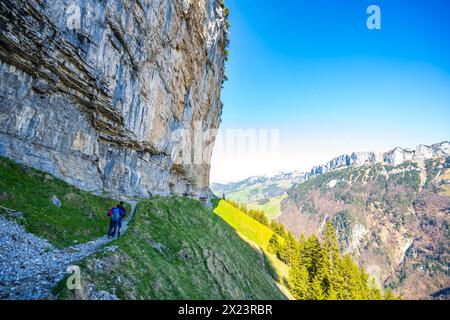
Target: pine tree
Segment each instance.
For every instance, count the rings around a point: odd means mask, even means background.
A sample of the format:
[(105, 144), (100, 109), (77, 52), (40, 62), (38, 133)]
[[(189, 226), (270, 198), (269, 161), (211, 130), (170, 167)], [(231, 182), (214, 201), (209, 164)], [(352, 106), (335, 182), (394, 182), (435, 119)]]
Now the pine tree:
[(315, 278), (318, 272), (322, 269), (324, 260), (323, 251), (317, 236), (313, 235), (305, 242), (303, 253), (303, 261), (308, 271), (309, 276), (311, 282)]
[[(382, 293), (376, 286), (374, 280), (369, 283), (369, 277), (364, 269), (360, 269), (353, 261), (349, 255), (342, 256), (339, 249), (339, 245), (334, 227), (331, 222), (327, 222), (323, 236), (322, 244), (316, 235), (312, 235), (306, 241), (303, 234), (298, 241), (291, 232), (287, 232), (282, 225), (276, 222), (271, 222), (267, 225), (275, 232), (269, 242), (269, 251), (276, 254), (278, 258), (290, 267), (288, 283), (291, 294), (296, 299), (302, 299), (321, 300), (325, 299), (334, 300), (359, 300), (363, 299), (378, 300), (383, 298), (388, 299), (399, 299), (390, 290), (386, 290)], [(257, 220), (262, 219), (259, 211), (252, 211), (248, 213)]]
[(360, 269), (360, 285), (361, 299), (365, 300), (369, 300), (370, 298), (369, 275), (368, 277), (368, 275), (364, 269)]
[(283, 225), (275, 221), (272, 221), (270, 224), (270, 229), (276, 233), (283, 238), (287, 237), (286, 236), (286, 232), (285, 229)]
[(389, 289), (385, 289), (384, 292), (384, 300), (399, 300), (399, 298), (395, 296), (391, 290)]
[(285, 240), (284, 249), (284, 253), (283, 255), (285, 263), (290, 267), (293, 263), (295, 258), (297, 257), (299, 249), (299, 245), (297, 240), (294, 235), (290, 232), (288, 232), (286, 237)]
[(315, 277), (310, 284), (308, 288), (308, 291), (307, 296), (308, 300), (323, 300), (326, 298), (323, 292), (322, 287), (321, 279), (319, 277)]
[(375, 278), (372, 278), (368, 285), (369, 293), (369, 300), (380, 300), (382, 299), (382, 295), (380, 290), (378, 288), (376, 283)]
[(280, 258), (281, 252), (283, 249), (283, 244), (280, 237), (276, 234), (274, 233), (269, 241), (268, 249), (270, 253), (276, 254), (275, 255), (279, 258)]
[(348, 300), (359, 300), (363, 299), (363, 293), (361, 290), (361, 274), (358, 268), (353, 262), (349, 255), (345, 255), (343, 259), (344, 280), (345, 282), (344, 290), (345, 290), (344, 294), (343, 299)]
[(335, 230), (331, 222), (329, 221), (326, 225), (324, 235), (324, 241), (323, 245), (324, 253), (326, 256), (326, 262), (327, 264), (330, 268), (331, 273), (333, 273), (333, 269), (336, 261), (339, 259), (340, 255), (339, 245), (337, 239)]
[(334, 293), (336, 297), (337, 300), (341, 300), (345, 298), (348, 293), (347, 290), (346, 276), (346, 271), (344, 265), (343, 259), (339, 258), (335, 261), (334, 265), (333, 278), (333, 285)]
[(297, 248), (298, 254), (298, 258), (300, 262), (300, 263), (304, 264), (304, 253), (306, 241), (305, 236), (302, 234), (299, 239), (298, 242)]
[(294, 299), (299, 300), (303, 300), (308, 298), (309, 282), (309, 277), (308, 272), (305, 266), (297, 259), (292, 266), (289, 273), (289, 283), (290, 291)]
[(324, 235), (323, 249), (324, 255), (324, 278), (322, 287), (328, 299), (335, 300), (337, 299), (337, 294), (336, 290), (340, 288), (336, 288), (337, 282), (340, 276), (336, 270), (336, 265), (340, 258), (340, 253), (338, 241), (336, 235), (335, 229), (330, 221), (328, 221), (325, 228)]

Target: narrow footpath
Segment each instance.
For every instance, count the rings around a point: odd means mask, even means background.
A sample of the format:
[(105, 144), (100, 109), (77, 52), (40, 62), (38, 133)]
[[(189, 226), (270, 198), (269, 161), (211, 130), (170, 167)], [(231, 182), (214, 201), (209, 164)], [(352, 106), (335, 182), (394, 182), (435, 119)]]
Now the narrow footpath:
[[(52, 245), (46, 240), (27, 232), (23, 227), (12, 221), (0, 216), (0, 300), (22, 300), (45, 299), (51, 296), (51, 291), (54, 286), (67, 275), (67, 268), (72, 265), (88, 256), (92, 255), (100, 248), (115, 239), (109, 239), (106, 235), (90, 242), (62, 249), (58, 249)], [(132, 201), (128, 201), (131, 205), (131, 212), (124, 221), (122, 231), (123, 235), (127, 230), (128, 224), (132, 219), (136, 211), (136, 202)]]

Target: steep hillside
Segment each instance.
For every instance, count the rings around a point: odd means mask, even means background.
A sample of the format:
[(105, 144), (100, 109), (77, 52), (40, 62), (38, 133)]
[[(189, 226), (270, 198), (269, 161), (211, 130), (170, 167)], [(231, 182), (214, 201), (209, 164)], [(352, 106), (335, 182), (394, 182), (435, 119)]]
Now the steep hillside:
[(190, 159), (191, 145), (183, 145), (179, 135), (189, 136), (219, 127), (222, 110), (220, 95), (225, 76), (226, 47), (228, 43), (226, 13), (221, 0), (103, 0), (46, 1), (34, 0), (1, 1), (0, 13), (0, 154), (51, 174), (82, 189), (99, 193), (105, 190), (111, 194), (148, 197), (149, 193), (162, 194), (206, 191), (209, 185), (209, 161), (214, 143), (214, 135), (205, 136), (195, 151), (203, 156), (202, 162), (177, 161), (180, 150), (187, 154), (184, 159)]
[(289, 275), (289, 268), (273, 254), (270, 252), (269, 247), (270, 241), (274, 235), (274, 231), (250, 217), (241, 211), (225, 201), (221, 201), (215, 209), (215, 213), (219, 215), (226, 222), (235, 229), (240, 236), (251, 245), (261, 249), (266, 258), (268, 263), (274, 270), (276, 274), (276, 280), (282, 285), (284, 285)]
[[(248, 209), (238, 209), (236, 203), (221, 201), (214, 211), (232, 226), (243, 239), (256, 248), (266, 257), (267, 261), (276, 274), (279, 287), (283, 290), (290, 299), (307, 300), (364, 300), (397, 299), (389, 290), (383, 291), (378, 290), (364, 270), (357, 267), (348, 255), (343, 256), (339, 253), (338, 242), (334, 228), (331, 224), (327, 223), (324, 239), (321, 243), (315, 234), (307, 239), (303, 237), (297, 239), (290, 233), (285, 231), (283, 226), (275, 222), (270, 222)], [(262, 223), (255, 219), (261, 219)]]
[(82, 299), (91, 298), (100, 292), (122, 299), (284, 299), (283, 295), (276, 286), (258, 252), (238, 236), (233, 229), (218, 216), (201, 206), (198, 201), (173, 197), (171, 198), (156, 198), (139, 203), (135, 219), (130, 225), (127, 235), (107, 247), (100, 253), (86, 259), (80, 263), (82, 278), (82, 289), (75, 292), (67, 290), (63, 280), (55, 291), (61, 299)]
[(27, 231), (48, 240), (52, 244), (60, 248), (90, 241), (102, 236), (106, 233), (108, 221), (106, 214), (109, 209), (117, 204), (118, 200), (92, 195), (68, 184), (48, 174), (0, 157), (0, 215), (14, 220), (25, 227)]
[[(68, 184), (50, 175), (0, 157), (0, 284), (0, 299), (31, 299), (54, 298), (51, 294), (51, 288), (66, 275), (66, 268), (70, 265), (82, 266), (83, 291), (68, 291), (64, 280), (53, 291), (60, 294), (60, 298), (114, 299), (118, 297), (125, 299), (285, 299), (283, 295), (276, 286), (270, 266), (258, 249), (240, 238), (232, 228), (221, 218), (202, 206), (198, 201), (185, 198), (156, 198), (139, 203), (137, 211), (123, 237), (111, 243), (105, 237), (109, 222), (106, 213), (109, 208), (117, 204), (116, 200), (92, 195)], [(126, 204), (130, 213), (130, 204)]]
[(406, 298), (430, 298), (433, 293), (450, 286), (450, 278), (448, 272), (449, 247), (449, 220), (450, 204), (449, 187), (450, 157), (403, 162), (399, 165), (373, 164), (354, 166), (328, 172), (311, 178), (288, 191), (289, 196), (282, 204), (282, 214), (278, 220), (297, 235), (319, 233), (323, 231), (326, 221), (332, 221), (337, 230), (341, 248), (344, 252), (352, 255), (369, 273), (377, 278), (380, 284), (392, 288)]

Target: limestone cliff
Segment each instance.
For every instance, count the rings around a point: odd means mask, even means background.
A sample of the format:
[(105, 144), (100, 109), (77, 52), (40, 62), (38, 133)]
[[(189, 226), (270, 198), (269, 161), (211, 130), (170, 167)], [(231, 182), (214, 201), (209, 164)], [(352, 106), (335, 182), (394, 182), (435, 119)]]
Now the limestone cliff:
[(0, 154), (47, 172), (89, 191), (142, 196), (173, 193), (200, 192), (209, 186), (209, 160), (214, 137), (203, 140), (205, 162), (198, 164), (185, 163), (175, 165), (172, 155), (176, 152), (178, 140), (173, 139), (173, 133), (181, 128), (193, 134), (196, 127), (200, 130), (216, 129), (219, 125), (222, 109), (220, 95), (224, 78), (225, 50), (227, 43), (227, 26), (222, 2), (217, 0), (69, 0), (3, 0), (0, 5)]
[(342, 155), (331, 160), (325, 164), (313, 167), (311, 171), (305, 175), (305, 179), (334, 170), (349, 167), (353, 167), (365, 165), (383, 164), (386, 165), (399, 165), (405, 162), (410, 161), (419, 162), (437, 157), (445, 157), (450, 155), (450, 144), (449, 140), (429, 146), (425, 145), (420, 145), (414, 150), (398, 147), (392, 150), (385, 152), (355, 152), (351, 154)]

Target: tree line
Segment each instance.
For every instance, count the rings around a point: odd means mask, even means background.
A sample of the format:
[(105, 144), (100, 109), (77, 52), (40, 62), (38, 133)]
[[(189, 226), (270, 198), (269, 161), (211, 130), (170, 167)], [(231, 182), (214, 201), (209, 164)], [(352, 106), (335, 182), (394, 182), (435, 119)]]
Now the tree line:
[(230, 204), (271, 229), (274, 233), (269, 243), (268, 250), (275, 255), (290, 268), (289, 277), (285, 282), (293, 298), (300, 300), (364, 300), (399, 299), (389, 289), (383, 290), (378, 289), (374, 279), (369, 279), (368, 275), (363, 268), (359, 268), (353, 261), (350, 256), (341, 254), (335, 230), (331, 222), (327, 222), (321, 241), (315, 234), (306, 239), (303, 235), (298, 239), (281, 224), (275, 221), (269, 221), (262, 210), (248, 210), (246, 206), (230, 200)]

